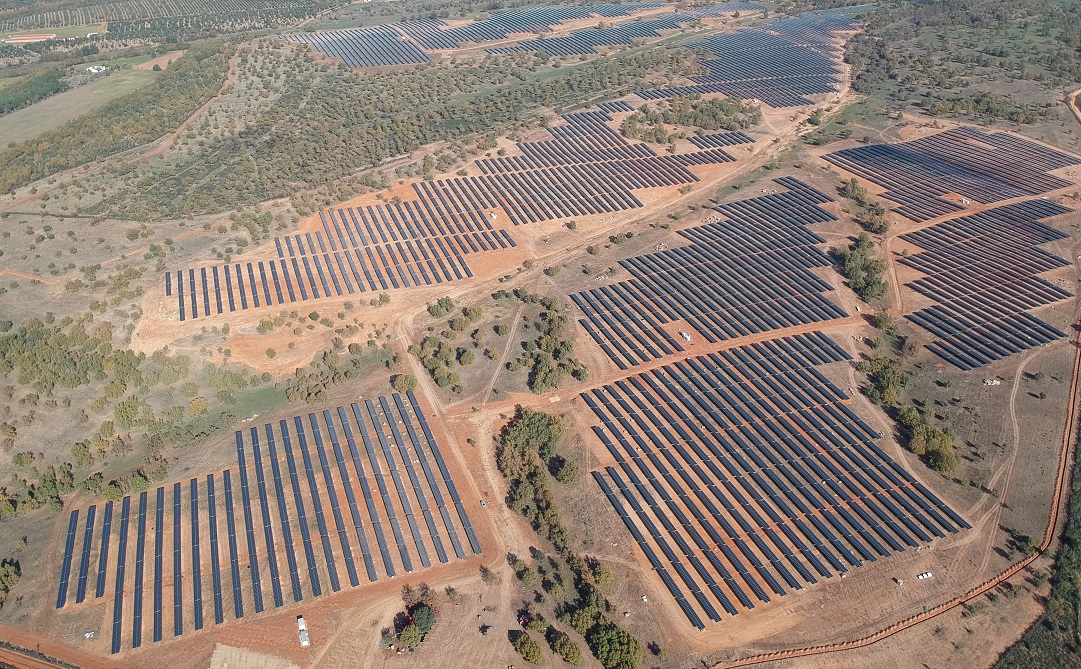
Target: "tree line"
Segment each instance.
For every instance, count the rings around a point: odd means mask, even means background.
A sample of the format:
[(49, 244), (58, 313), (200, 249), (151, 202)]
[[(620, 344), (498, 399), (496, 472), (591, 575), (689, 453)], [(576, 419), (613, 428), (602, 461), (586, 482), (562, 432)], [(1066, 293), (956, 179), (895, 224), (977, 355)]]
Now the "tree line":
[[(566, 430), (561, 418), (520, 406), (513, 418), (504, 426), (498, 438), (497, 465), (511, 487), (506, 501), (514, 511), (528, 520), (535, 531), (554, 547), (560, 559), (573, 574), (574, 590), (571, 597), (562, 598), (556, 608), (558, 619), (573, 628), (584, 637), (591, 651), (605, 669), (635, 669), (645, 655), (641, 643), (609, 617), (613, 608), (601, 590), (611, 579), (611, 571), (594, 559), (577, 554), (574, 550), (551, 491), (550, 472), (558, 466), (558, 445)], [(535, 657), (535, 649), (519, 648), (519, 652), (525, 651)]]
[(28, 106), (65, 89), (67, 85), (63, 78), (64, 74), (61, 70), (53, 69), (33, 77), (21, 84), (4, 90), (0, 90), (0, 115), (6, 114), (17, 109)]

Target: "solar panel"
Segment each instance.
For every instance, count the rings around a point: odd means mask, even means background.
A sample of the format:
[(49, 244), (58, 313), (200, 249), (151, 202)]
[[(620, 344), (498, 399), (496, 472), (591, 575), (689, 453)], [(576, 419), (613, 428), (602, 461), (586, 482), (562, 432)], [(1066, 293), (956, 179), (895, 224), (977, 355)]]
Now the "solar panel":
[[(617, 464), (593, 475), (659, 574), (663, 566), (651, 548), (656, 545), (691, 595), (672, 592), (690, 620), (719, 619), (718, 608), (732, 614), (755, 604), (743, 589), (762, 602), (856, 567), (970, 526), (877, 447), (844, 404), (847, 397), (814, 367), (849, 359), (848, 354), (822, 333), (771, 339), (669, 364), (581, 395), (600, 423), (593, 429)], [(612, 481), (647, 532), (640, 533), (608, 482)], [(669, 587), (675, 583), (671, 575), (661, 580)]]

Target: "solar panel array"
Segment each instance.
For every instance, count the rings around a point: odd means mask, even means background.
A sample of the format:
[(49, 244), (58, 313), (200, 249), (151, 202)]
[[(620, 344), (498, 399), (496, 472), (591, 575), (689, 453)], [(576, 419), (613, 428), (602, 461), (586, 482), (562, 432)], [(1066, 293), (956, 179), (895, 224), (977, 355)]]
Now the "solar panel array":
[(686, 9), (683, 13), (696, 18), (712, 18), (726, 15), (731, 13), (738, 12), (760, 10), (764, 8), (760, 5), (755, 3), (743, 2), (730, 2), (714, 4), (698, 7), (691, 7)]
[(389, 25), (366, 28), (355, 28), (284, 35), (288, 41), (310, 44), (318, 51), (332, 58), (341, 58), (347, 67), (370, 67), (429, 62), (431, 57), (411, 41), (402, 37)]
[[(550, 139), (516, 144), (521, 155), (477, 159), (481, 175), (413, 183), (416, 199), (366, 206), (328, 208), (320, 212), (322, 231), (297, 233), (275, 239), (276, 259), (189, 268), (165, 274), (165, 295), (175, 297), (180, 321), (256, 308), (284, 306), (316, 299), (440, 284), (474, 276), (466, 256), (511, 249), (517, 245), (507, 232), (492, 225), (509, 219), (514, 225), (618, 212), (644, 206), (632, 190), (691, 184), (700, 180), (688, 167), (733, 162), (734, 158), (721, 147), (709, 147), (687, 153), (658, 155), (646, 144), (631, 144), (607, 124), (613, 120), (608, 110), (596, 109), (563, 114), (564, 125), (548, 128)], [(732, 133), (748, 141), (744, 133)]]
[(601, 28), (590, 28), (573, 32), (567, 35), (524, 40), (513, 46), (492, 47), (485, 50), (489, 53), (510, 53), (530, 51), (543, 51), (551, 55), (561, 56), (591, 54), (597, 53), (597, 46), (631, 45), (635, 39), (647, 37), (661, 37), (660, 31), (680, 29), (681, 25), (693, 21), (694, 17), (682, 14), (667, 14), (657, 18), (631, 21), (611, 27)]
[(675, 155), (656, 155), (646, 144), (631, 144), (597, 116), (566, 114), (567, 124), (547, 129), (552, 139), (518, 143), (522, 156), (481, 159), (476, 161), (483, 175), (436, 181), (432, 185), (449, 196), (456, 191), (464, 197), (463, 206), (474, 208), (501, 207), (515, 225), (560, 218), (610, 213), (644, 206), (630, 191), (639, 189), (690, 184), (699, 181), (687, 166), (733, 162), (734, 158), (720, 148)]
[(756, 141), (745, 133), (740, 131), (734, 132), (725, 132), (706, 135), (693, 135), (688, 137), (688, 141), (697, 147), (703, 149), (732, 146), (749, 143), (753, 143)]
[(636, 109), (626, 101), (618, 100), (617, 101), (613, 101), (598, 103), (597, 106), (601, 111), (608, 113), (632, 112)]
[(819, 372), (817, 366), (850, 359), (848, 355), (824, 334), (813, 333), (740, 347), (668, 365), (581, 395), (602, 423), (593, 429), (617, 463), (592, 474), (654, 569), (691, 622), (697, 628), (830, 577), (970, 526), (875, 444), (879, 435), (845, 406), (846, 395)]
[[(482, 553), (479, 543), (444, 458), (414, 394), (363, 401), (236, 432), (237, 466), (205, 477), (165, 487), (122, 499), (117, 556), (110, 561), (113, 502), (106, 503), (100, 539), (95, 542), (95, 506), (88, 507), (80, 551), (77, 605), (84, 603), (86, 575), (95, 550), (99, 557), (98, 586), (89, 601), (103, 597), (108, 582), (114, 585), (112, 653), (143, 645), (144, 591), (151, 592), (151, 640), (163, 641), (167, 620), (173, 622), (173, 637), (203, 629), (212, 611), (214, 625), (310, 598)], [(58, 587), (57, 609), (67, 607), (67, 590), (75, 549), (79, 510), (72, 511)], [(137, 539), (134, 552), (127, 546), (132, 524)], [(153, 543), (152, 570), (144, 566)], [(203, 599), (203, 587), (209, 587), (210, 601)], [(134, 555), (134, 575), (126, 568)], [(132, 593), (131, 605), (125, 603), (125, 593)]]
[(907, 142), (863, 146), (839, 151), (822, 156), (829, 162), (886, 189), (883, 197), (899, 205), (893, 211), (914, 221), (920, 222), (962, 211), (966, 207), (941, 197), (954, 192), (968, 199), (987, 204), (1020, 197), (1039, 195), (1070, 186), (1070, 182), (1048, 172), (1081, 163), (1081, 159), (1005, 132), (988, 132), (965, 126), (956, 128)]
[(700, 43), (689, 45), (712, 52), (717, 58), (698, 61), (709, 73), (690, 77), (693, 83), (689, 85), (639, 91), (637, 95), (648, 100), (695, 94), (721, 93), (733, 99), (757, 99), (772, 107), (790, 107), (813, 104), (808, 95), (827, 94), (838, 90), (840, 70), (837, 66), (841, 50), (835, 39), (838, 32), (852, 30), (855, 22), (845, 11), (802, 15), (795, 18), (778, 20), (760, 28), (746, 28), (730, 34), (715, 35)]
[(1040, 221), (1072, 212), (1070, 208), (1037, 198), (949, 220), (931, 227), (902, 235), (902, 239), (926, 250), (904, 258), (899, 262), (928, 275), (907, 284), (912, 289), (935, 300), (935, 305), (908, 315), (908, 319), (931, 332), (937, 339), (926, 348), (963, 370), (970, 370), (1040, 345), (1067, 337), (1064, 332), (1028, 314), (1028, 310), (1056, 303), (1073, 296), (1070, 292), (1041, 278), (1039, 274), (1070, 265), (1069, 261), (1037, 247), (1055, 240), (1068, 239), (1068, 235)]
[(676, 331), (693, 331), (712, 343), (780, 329), (846, 317), (847, 313), (822, 295), (834, 288), (811, 271), (832, 264), (827, 255), (817, 247), (826, 241), (807, 229), (808, 225), (837, 219), (819, 206), (833, 199), (793, 177), (775, 180), (788, 191), (725, 204), (715, 208), (724, 217), (719, 221), (679, 231), (691, 244), (620, 261), (620, 265), (634, 277), (628, 280), (571, 295), (584, 316), (579, 322), (621, 370), (684, 350)]
[[(630, 4), (626, 5), (590, 5), (571, 7), (534, 7), (508, 10), (494, 15), (490, 18), (451, 28), (442, 20), (432, 19), (394, 23), (379, 26), (287, 34), (283, 37), (288, 41), (308, 44), (329, 57), (342, 59), (347, 66), (360, 68), (430, 62), (429, 51), (459, 49), (462, 42), (476, 42), (506, 40), (511, 34), (532, 33), (550, 30), (555, 25), (565, 21), (593, 17), (622, 17), (637, 11), (662, 6), (657, 4)], [(657, 36), (657, 30), (675, 27), (676, 21), (665, 16), (651, 21), (636, 22), (593, 37), (597, 44), (626, 44), (634, 37)], [(589, 39), (572, 37), (554, 39), (552, 49), (566, 41), (565, 49)], [(512, 48), (513, 51), (524, 51), (528, 48)], [(572, 53), (592, 53), (591, 49)], [(682, 17), (681, 21), (689, 21), (690, 17)]]
[(424, 20), (394, 24), (396, 28), (413, 39), (423, 47), (430, 50), (453, 49), (460, 48), (462, 42), (478, 42), (504, 40), (513, 34), (532, 33), (546, 31), (561, 22), (598, 16), (610, 18), (626, 16), (640, 10), (660, 7), (660, 4), (627, 4), (623, 5), (594, 5), (539, 7), (527, 7), (499, 12), (487, 19), (460, 26), (447, 28), (444, 22), (437, 20)]

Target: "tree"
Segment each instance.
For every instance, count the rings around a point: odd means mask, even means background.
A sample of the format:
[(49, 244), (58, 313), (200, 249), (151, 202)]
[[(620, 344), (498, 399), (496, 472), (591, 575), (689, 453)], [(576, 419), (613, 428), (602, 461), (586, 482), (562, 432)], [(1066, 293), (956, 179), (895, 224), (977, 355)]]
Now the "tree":
[(417, 380), (414, 376), (406, 374), (396, 374), (391, 377), (391, 386), (396, 392), (403, 394), (416, 389), (418, 384)]
[(411, 624), (403, 628), (399, 635), (399, 641), (402, 646), (411, 649), (416, 647), (422, 640), (422, 635), (416, 624)]
[(402, 600), (408, 609), (420, 604), (422, 600), (421, 599), (419, 593), (412, 585), (407, 583), (402, 586)]
[(433, 609), (425, 605), (419, 605), (413, 611), (413, 622), (419, 630), (422, 635), (426, 635), (432, 628), (437, 620)]
[(561, 483), (566, 484), (573, 483), (578, 480), (580, 473), (577, 463), (565, 459), (561, 459), (561, 464), (555, 472), (555, 479)]
[(434, 317), (439, 318), (448, 314), (454, 309), (454, 302), (448, 297), (442, 297), (433, 305), (428, 305), (427, 310), (430, 315)]
[(106, 501), (115, 502), (121, 500), (124, 496), (125, 492), (120, 482), (113, 480), (104, 488), (103, 496)]
[(845, 197), (862, 204), (866, 199), (868, 194), (866, 188), (862, 186), (858, 180), (854, 177), (845, 183), (844, 190)]
[(640, 643), (632, 636), (613, 623), (607, 621), (594, 627), (587, 636), (587, 640), (596, 657), (606, 669), (631, 669), (637, 667), (641, 662), (644, 656), (644, 652)]
[(514, 642), (514, 649), (528, 662), (532, 664), (539, 664), (543, 659), (543, 650), (540, 644), (527, 633), (523, 631), (518, 636)]
[(554, 649), (565, 662), (574, 666), (580, 665), (583, 659), (581, 647), (566, 634), (560, 634), (554, 645)]

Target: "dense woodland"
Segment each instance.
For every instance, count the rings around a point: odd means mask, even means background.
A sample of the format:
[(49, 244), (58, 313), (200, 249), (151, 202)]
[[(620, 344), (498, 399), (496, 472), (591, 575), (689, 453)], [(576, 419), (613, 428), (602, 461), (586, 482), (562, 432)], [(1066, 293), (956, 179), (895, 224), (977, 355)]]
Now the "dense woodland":
[[(1061, 90), (1081, 80), (1081, 14), (1074, 3), (1049, 0), (907, 0), (888, 4), (868, 15), (866, 33), (849, 41), (846, 57), (856, 74), (854, 87), (858, 92), (881, 95), (901, 104), (915, 104), (930, 114), (1009, 120), (1018, 123), (1034, 123), (1044, 118)], [(1014, 81), (1033, 81), (1047, 93), (1039, 99), (1029, 97), (1017, 98), (1005, 90)]]

